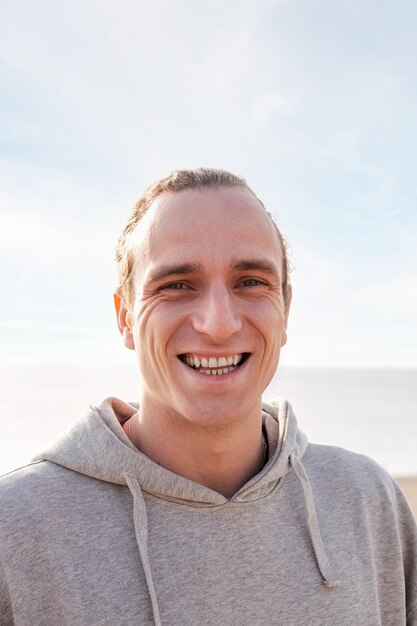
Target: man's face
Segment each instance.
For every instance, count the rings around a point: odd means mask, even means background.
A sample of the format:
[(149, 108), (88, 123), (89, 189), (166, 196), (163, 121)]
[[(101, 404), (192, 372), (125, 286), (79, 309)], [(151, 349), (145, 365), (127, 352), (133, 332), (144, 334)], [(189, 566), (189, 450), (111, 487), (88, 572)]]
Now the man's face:
[(134, 280), (135, 304), (127, 319), (127, 344), (136, 351), (142, 379), (141, 404), (157, 414), (189, 421), (200, 426), (220, 426), (259, 411), (261, 396), (277, 368), (280, 351), (286, 340), (287, 311), (282, 292), (282, 259), (279, 241), (271, 221), (258, 201), (248, 192), (237, 187), (220, 187), (163, 194), (153, 203), (133, 234), (134, 246), (138, 248)]

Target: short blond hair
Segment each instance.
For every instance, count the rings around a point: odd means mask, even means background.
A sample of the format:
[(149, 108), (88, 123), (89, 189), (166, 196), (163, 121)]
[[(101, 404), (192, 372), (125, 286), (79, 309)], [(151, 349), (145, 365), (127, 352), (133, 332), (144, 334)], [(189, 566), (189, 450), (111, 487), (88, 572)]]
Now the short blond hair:
[(262, 202), (249, 186), (246, 180), (225, 170), (213, 168), (202, 168), (192, 169), (180, 169), (174, 170), (165, 177), (148, 186), (136, 204), (118, 241), (116, 249), (116, 257), (119, 279), (118, 292), (129, 310), (133, 307), (135, 299), (133, 281), (135, 261), (135, 252), (129, 244), (129, 240), (137, 225), (157, 197), (168, 192), (174, 193), (189, 189), (196, 190), (208, 187), (238, 187), (244, 189), (253, 195), (260, 203), (273, 223), (279, 239), (282, 256), (282, 289), (285, 302), (287, 305), (289, 300), (290, 285), (289, 276), (290, 268), (287, 243), (271, 215), (266, 209)]

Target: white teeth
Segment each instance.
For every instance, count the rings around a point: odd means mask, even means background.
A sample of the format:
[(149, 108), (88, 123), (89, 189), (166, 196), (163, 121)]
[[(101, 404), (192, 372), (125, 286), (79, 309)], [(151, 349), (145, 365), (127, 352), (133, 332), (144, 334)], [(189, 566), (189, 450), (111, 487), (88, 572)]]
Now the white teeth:
[[(243, 353), (233, 355), (228, 357), (222, 356), (217, 358), (215, 357), (200, 357), (189, 355), (183, 357), (184, 362), (191, 367), (197, 369), (201, 372), (208, 374), (217, 375), (223, 374), (233, 370), (243, 359)], [(206, 369), (210, 367), (210, 370)]]

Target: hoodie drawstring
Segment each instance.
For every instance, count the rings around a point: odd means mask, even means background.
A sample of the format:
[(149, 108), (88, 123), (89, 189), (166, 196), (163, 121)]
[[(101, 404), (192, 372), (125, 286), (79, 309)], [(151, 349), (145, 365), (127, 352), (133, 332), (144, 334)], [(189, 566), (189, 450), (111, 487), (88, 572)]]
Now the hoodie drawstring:
[(318, 568), (322, 576), (324, 585), (328, 588), (335, 588), (341, 586), (341, 581), (337, 579), (334, 574), (326, 553), (320, 531), (314, 503), (314, 497), (308, 479), (307, 474), (303, 465), (294, 452), (291, 452), (289, 459), (295, 474), (299, 481), (303, 491), (305, 503), (307, 511), (307, 522), (313, 548)]
[(148, 588), (152, 606), (153, 616), (155, 626), (161, 626), (161, 623), (156, 593), (153, 581), (148, 551), (148, 529), (146, 509), (143, 495), (138, 480), (124, 473), (125, 480), (129, 489), (132, 494), (134, 502), (134, 522), (136, 538)]

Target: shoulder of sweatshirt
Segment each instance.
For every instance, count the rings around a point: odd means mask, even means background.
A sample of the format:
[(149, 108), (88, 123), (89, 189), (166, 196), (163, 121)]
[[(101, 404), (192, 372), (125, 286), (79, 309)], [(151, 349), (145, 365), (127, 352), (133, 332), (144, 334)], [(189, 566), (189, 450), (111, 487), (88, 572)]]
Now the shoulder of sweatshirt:
[(55, 501), (58, 496), (62, 497), (72, 492), (85, 489), (86, 483), (99, 483), (95, 479), (74, 472), (50, 461), (37, 461), (14, 470), (0, 477), (0, 529), (5, 527), (17, 516), (27, 514), (34, 515), (46, 505)]
[(28, 464), (12, 470), (7, 473), (0, 476), (0, 493), (2, 498), (6, 497), (8, 493), (24, 492), (27, 490), (31, 491), (34, 486), (39, 482), (44, 482), (45, 479), (53, 480), (59, 477), (62, 472), (68, 471), (59, 465), (45, 460), (30, 462)]
[(349, 475), (350, 478), (355, 477), (365, 479), (366, 483), (370, 479), (392, 482), (393, 480), (389, 473), (377, 462), (368, 456), (337, 446), (309, 442), (308, 448), (302, 462), (312, 470), (316, 468), (327, 475), (340, 473), (344, 476)]
[(408, 504), (401, 489), (393, 477), (377, 462), (365, 455), (335, 446), (310, 443), (303, 459), (303, 463), (306, 469), (314, 493), (314, 485), (319, 491), (324, 488), (328, 500), (334, 497), (336, 506), (338, 497), (343, 498), (342, 503), (361, 501), (369, 506), (383, 506), (389, 503), (396, 509), (409, 509)]

